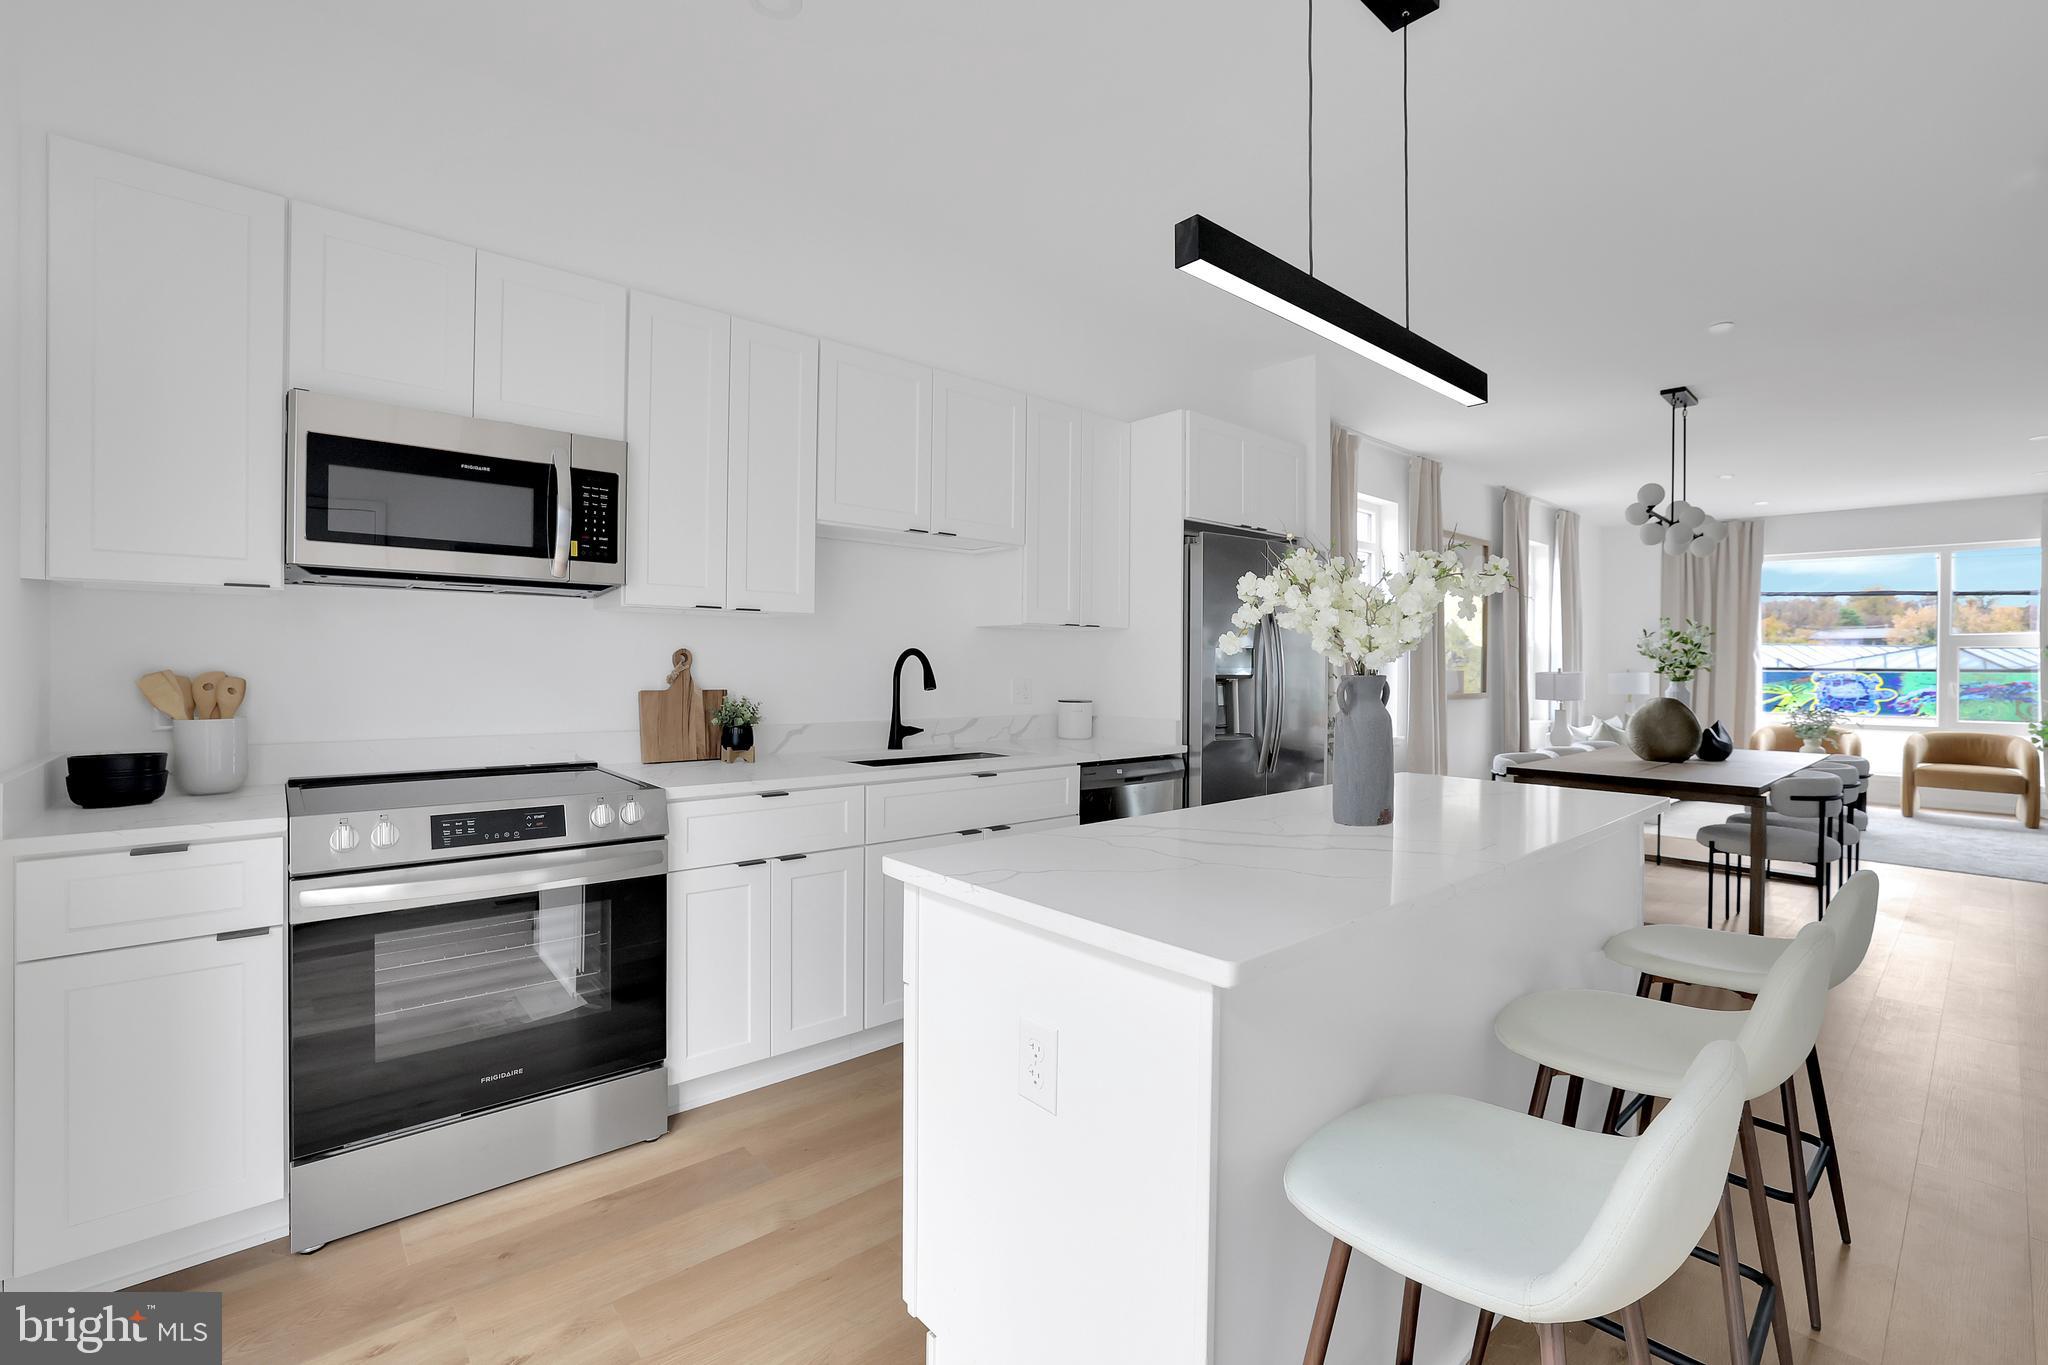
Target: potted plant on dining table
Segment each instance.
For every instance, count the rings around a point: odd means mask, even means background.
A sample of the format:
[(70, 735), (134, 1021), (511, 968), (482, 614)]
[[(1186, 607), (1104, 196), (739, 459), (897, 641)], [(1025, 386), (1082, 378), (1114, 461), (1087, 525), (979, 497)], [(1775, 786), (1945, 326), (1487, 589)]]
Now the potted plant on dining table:
[(1470, 564), (1455, 545), (1444, 551), (1412, 551), (1396, 567), (1369, 578), (1361, 561), (1303, 546), (1288, 552), (1267, 575), (1247, 574), (1236, 585), (1241, 605), (1232, 617), (1233, 630), (1219, 637), (1219, 651), (1230, 656), (1255, 647), (1259, 633), (1274, 628), (1300, 632), (1338, 675), (1331, 778), (1334, 819), (1344, 825), (1384, 825), (1392, 822), (1393, 751), (1392, 722), (1386, 707), (1389, 686), (1384, 670), (1431, 638), (1439, 609), (1450, 599), (1468, 620), (1477, 609), (1477, 599), (1504, 591), (1513, 582), (1505, 561), (1495, 556)]

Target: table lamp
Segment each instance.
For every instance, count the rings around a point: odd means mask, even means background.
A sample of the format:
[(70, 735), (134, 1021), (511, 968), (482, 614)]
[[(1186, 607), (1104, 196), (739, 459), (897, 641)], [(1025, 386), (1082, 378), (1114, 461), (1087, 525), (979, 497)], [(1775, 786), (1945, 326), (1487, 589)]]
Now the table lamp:
[(1565, 708), (1556, 704), (1574, 702), (1584, 699), (1584, 674), (1576, 671), (1539, 671), (1534, 674), (1533, 695), (1535, 699), (1553, 702), (1553, 716), (1550, 735), (1551, 744), (1562, 746), (1573, 743)]

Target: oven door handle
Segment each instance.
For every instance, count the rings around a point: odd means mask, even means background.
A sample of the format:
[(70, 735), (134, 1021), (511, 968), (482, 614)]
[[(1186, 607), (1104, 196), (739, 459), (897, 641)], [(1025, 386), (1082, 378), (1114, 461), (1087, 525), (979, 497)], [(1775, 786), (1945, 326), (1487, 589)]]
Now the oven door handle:
[(527, 893), (661, 873), (666, 868), (666, 845), (656, 842), (623, 849), (566, 850), (508, 858), (490, 872), (406, 870), (404, 881), (390, 880), (391, 873), (367, 873), (349, 877), (344, 883), (324, 882), (292, 889), (289, 920), (294, 925), (452, 903), (506, 893)]

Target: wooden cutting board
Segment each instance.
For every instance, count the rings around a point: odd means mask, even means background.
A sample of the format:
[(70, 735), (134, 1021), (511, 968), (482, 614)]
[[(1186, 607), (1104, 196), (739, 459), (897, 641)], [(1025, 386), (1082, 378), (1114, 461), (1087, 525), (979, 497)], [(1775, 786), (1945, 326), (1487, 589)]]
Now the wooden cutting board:
[(724, 689), (702, 690), (691, 675), (692, 655), (687, 648), (676, 650), (665, 689), (639, 692), (641, 762), (649, 763), (708, 760), (720, 757), (718, 728), (711, 723), (711, 715), (726, 696)]

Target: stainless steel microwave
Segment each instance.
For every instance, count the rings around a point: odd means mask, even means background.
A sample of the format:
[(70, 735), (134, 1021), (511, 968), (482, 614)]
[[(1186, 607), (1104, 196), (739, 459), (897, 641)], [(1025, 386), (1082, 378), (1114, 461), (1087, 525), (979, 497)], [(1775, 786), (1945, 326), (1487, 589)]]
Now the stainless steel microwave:
[(289, 394), (287, 580), (532, 593), (598, 594), (622, 584), (627, 446), (617, 441), (297, 390)]

